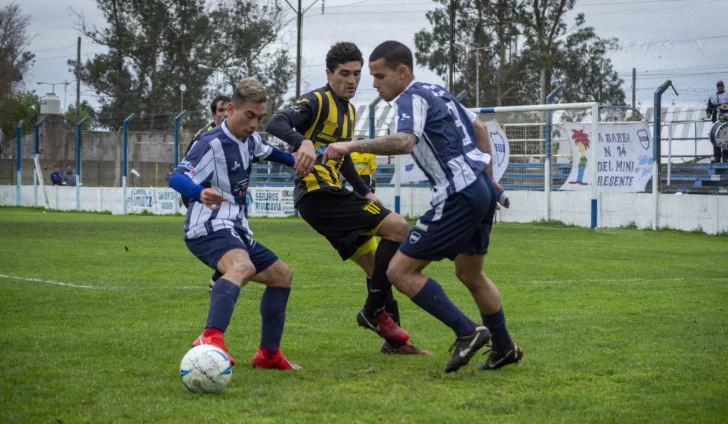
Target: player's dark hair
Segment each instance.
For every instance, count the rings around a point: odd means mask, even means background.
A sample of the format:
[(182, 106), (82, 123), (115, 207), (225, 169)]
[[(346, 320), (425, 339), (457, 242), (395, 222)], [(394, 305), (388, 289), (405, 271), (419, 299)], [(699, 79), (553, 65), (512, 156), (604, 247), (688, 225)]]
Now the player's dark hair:
[(400, 65), (404, 65), (412, 71), (413, 69), (413, 56), (411, 50), (405, 45), (399, 42), (390, 40), (382, 43), (375, 48), (370, 55), (369, 60), (370, 63), (383, 58), (386, 66), (392, 69), (396, 69)]
[(326, 56), (326, 68), (333, 73), (338, 66), (351, 61), (358, 61), (363, 65), (364, 61), (363, 56), (359, 48), (354, 43), (348, 42), (338, 42), (331, 47)]
[(211, 108), (212, 115), (215, 115), (217, 111), (217, 104), (219, 101), (223, 101), (224, 103), (228, 103), (232, 100), (227, 96), (223, 95), (218, 95), (218, 96), (214, 98), (210, 105), (210, 110)]

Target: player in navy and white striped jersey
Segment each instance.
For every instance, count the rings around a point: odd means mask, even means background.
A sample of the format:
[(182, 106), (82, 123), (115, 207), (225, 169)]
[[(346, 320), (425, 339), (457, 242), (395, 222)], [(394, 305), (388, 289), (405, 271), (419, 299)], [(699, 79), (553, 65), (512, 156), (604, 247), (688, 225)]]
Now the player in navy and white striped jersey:
[(301, 368), (287, 361), (279, 350), (284, 326), (286, 307), (291, 288), (292, 274), (287, 265), (278, 259), (274, 253), (253, 239), (245, 213), (245, 203), (252, 162), (255, 158), (266, 159), (292, 166), (296, 163), (292, 155), (278, 150), (267, 144), (255, 131), (266, 112), (266, 92), (262, 84), (254, 78), (244, 78), (237, 86), (228, 110), (229, 117), (219, 126), (203, 135), (194, 145), (171, 177), (168, 185), (190, 199), (184, 231), (187, 247), (197, 258), (223, 275), (214, 283), (205, 331), (192, 345), (212, 344), (226, 351), (223, 335), (229, 324), (240, 289), (251, 280), (267, 285), (260, 304), (262, 326), (260, 347), (253, 359), (253, 366), (258, 368), (295, 369)]
[[(481, 369), (495, 369), (521, 360), (523, 354), (519, 346), (513, 343), (506, 329), (499, 291), (482, 271), (497, 201), (497, 195), (502, 189), (492, 179), (491, 149), (487, 128), (462, 106), (452, 94), (438, 85), (417, 82), (414, 78), (412, 53), (403, 43), (388, 41), (379, 45), (370, 55), (369, 66), (378, 93), (386, 101), (395, 103), (395, 134), (370, 140), (330, 144), (324, 154), (324, 161), (355, 152), (362, 152), (386, 155), (411, 154), (422, 169), (431, 184), (432, 208), (420, 218), (389, 265), (387, 275), (394, 286), (408, 296), (420, 307), (453, 329), (457, 337), (452, 357), (444, 370), (451, 373), (465, 364), (493, 337), (493, 351)], [(432, 261), (438, 261), (446, 258), (454, 260), (457, 276), (469, 289), (480, 311), (485, 326), (478, 326), (452, 303), (438, 283), (422, 274), (422, 270)]]

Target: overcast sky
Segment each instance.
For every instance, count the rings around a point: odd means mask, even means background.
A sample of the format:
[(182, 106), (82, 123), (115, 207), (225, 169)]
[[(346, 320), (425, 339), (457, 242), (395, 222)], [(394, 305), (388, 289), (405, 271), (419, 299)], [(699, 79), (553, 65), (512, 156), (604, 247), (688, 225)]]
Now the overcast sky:
[[(637, 99), (644, 104), (652, 103), (654, 89), (667, 79), (672, 80), (681, 96), (666, 92), (663, 102), (704, 102), (715, 89), (715, 82), (720, 79), (728, 81), (728, 44), (726, 0), (577, 0), (576, 10), (567, 17), (570, 24), (577, 12), (585, 12), (587, 24), (594, 26), (601, 37), (617, 37), (623, 49), (609, 54), (625, 82), (624, 87), (629, 102), (631, 86), (631, 68), (637, 68)], [(388, 39), (398, 40), (414, 48), (413, 34), (423, 28), (430, 28), (424, 14), (438, 5), (427, 0), (326, 0), (325, 14), (321, 15), (321, 1), (311, 8), (304, 19), (302, 90), (310, 90), (325, 84), (324, 59), (329, 46), (337, 41), (347, 40), (356, 42), (366, 57), (377, 44)], [(67, 60), (76, 56), (77, 31), (73, 27), (75, 18), (70, 8), (84, 13), (88, 22), (101, 26), (105, 23), (93, 0), (24, 0), (19, 3), (23, 12), (32, 16), (32, 23), (28, 31), (35, 37), (29, 49), (36, 54), (36, 62), (26, 86), (41, 93), (50, 92), (50, 86), (37, 87), (37, 82), (51, 82), (74, 81), (74, 75), (68, 71)], [(365, 72), (356, 102), (365, 104), (376, 96), (370, 76)], [(54, 87), (64, 106), (75, 100), (75, 84), (70, 84), (64, 101), (64, 85)], [(105, 50), (84, 38), (82, 42), (82, 60)], [(283, 36), (283, 44), (289, 46), (295, 58), (295, 20)], [(427, 69), (416, 67), (415, 72), (419, 80), (442, 83), (441, 79)], [(96, 105), (98, 97), (89, 89), (82, 86), (82, 98)], [(481, 99), (482, 106), (493, 105), (486, 99)], [(303, 0), (304, 8), (313, 0)], [(294, 94), (295, 86), (293, 81), (290, 94)]]

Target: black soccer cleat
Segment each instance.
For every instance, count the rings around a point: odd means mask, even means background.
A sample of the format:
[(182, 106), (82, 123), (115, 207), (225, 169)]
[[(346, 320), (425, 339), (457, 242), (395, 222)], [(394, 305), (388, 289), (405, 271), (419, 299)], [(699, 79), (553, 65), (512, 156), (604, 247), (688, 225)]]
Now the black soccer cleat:
[(517, 344), (513, 343), (509, 348), (501, 351), (491, 351), (489, 356), (485, 363), (479, 368), (482, 370), (493, 370), (498, 369), (510, 364), (519, 362), (523, 357), (523, 351)]
[(450, 350), (453, 352), (450, 360), (444, 369), (446, 373), (454, 372), (468, 363), (475, 353), (489, 342), (491, 338), (491, 332), (484, 326), (476, 327), (475, 332), (469, 336), (461, 338), (457, 338)]

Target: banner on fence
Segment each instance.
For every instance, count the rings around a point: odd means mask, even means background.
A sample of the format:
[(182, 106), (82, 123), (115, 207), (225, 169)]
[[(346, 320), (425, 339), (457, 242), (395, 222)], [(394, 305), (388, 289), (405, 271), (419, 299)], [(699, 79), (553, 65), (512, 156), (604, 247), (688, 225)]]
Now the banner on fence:
[[(285, 217), (294, 215), (294, 203), (293, 188), (249, 188), (246, 195), (246, 201), (249, 217)], [(179, 196), (175, 191), (169, 188), (130, 188), (126, 200), (128, 213), (139, 213), (146, 212), (154, 214), (171, 214), (177, 211), (184, 214), (186, 210), (181, 204)], [(177, 208), (174, 207), (177, 202)]]
[(294, 204), (293, 187), (289, 188), (264, 188), (250, 187), (246, 195), (246, 200), (249, 217), (286, 217), (294, 215)]
[[(489, 121), (485, 123), (487, 127), (491, 144), (491, 148), (494, 177), (496, 181), (500, 180), (508, 166), (510, 154), (509, 143), (504, 131), (496, 121)], [(397, 158), (399, 162), (398, 167), (402, 172), (400, 182), (405, 183), (427, 181), (426, 177), (415, 161), (413, 155), (402, 155)]]
[(652, 142), (647, 123), (621, 124), (599, 124), (599, 138), (597, 144), (599, 163), (592, 163), (592, 149), (596, 147), (592, 141), (591, 124), (564, 123), (566, 135), (571, 146), (572, 158), (572, 169), (561, 189), (573, 191), (588, 190), (592, 182), (591, 171), (593, 166), (597, 166), (599, 190), (613, 192), (644, 192), (647, 183), (652, 175)]

